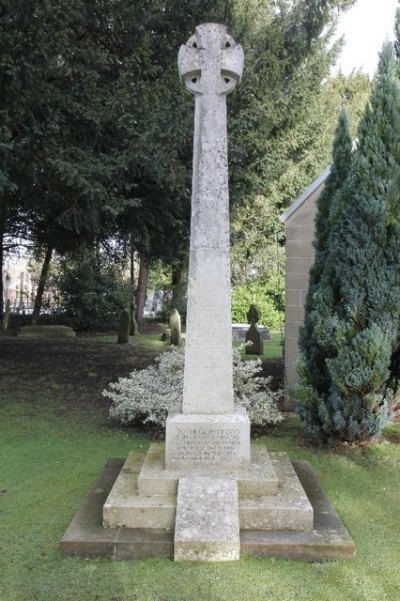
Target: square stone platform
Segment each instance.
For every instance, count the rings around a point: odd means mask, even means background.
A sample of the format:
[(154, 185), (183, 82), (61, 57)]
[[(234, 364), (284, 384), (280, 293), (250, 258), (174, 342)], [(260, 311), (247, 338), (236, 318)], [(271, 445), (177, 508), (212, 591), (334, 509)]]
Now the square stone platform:
[[(70, 524), (60, 543), (61, 549), (68, 555), (87, 557), (104, 557), (112, 559), (138, 559), (157, 556), (174, 556), (174, 533), (173, 529), (157, 528), (129, 528), (123, 527), (103, 528), (103, 507), (122, 469), (138, 474), (145, 458), (143, 453), (136, 452), (130, 456), (130, 465), (119, 459), (109, 460)], [(307, 462), (287, 462), (287, 454), (271, 453), (271, 457), (277, 473), (282, 469), (293, 469), (313, 509), (313, 522), (311, 530), (266, 530), (257, 528), (257, 517), (253, 514), (253, 528), (240, 531), (240, 553), (315, 561), (334, 559), (352, 559), (356, 556), (354, 543), (333, 507), (322, 490), (315, 474)]]
[[(194, 482), (198, 479), (207, 479), (211, 484), (213, 479), (228, 479), (236, 483), (239, 496), (239, 507), (240, 529), (274, 529), (311, 530), (313, 522), (313, 509), (285, 453), (281, 453), (272, 460), (265, 446), (252, 445), (250, 468), (232, 467), (225, 470), (222, 475), (219, 466), (215, 468), (202, 466), (195, 469), (184, 468), (173, 470), (164, 469), (164, 444), (152, 444), (144, 460), (138, 460), (137, 453), (130, 453), (104, 506), (103, 513), (103, 523), (104, 527), (151, 528), (174, 529), (177, 503), (178, 482), (184, 479)], [(225, 510), (228, 511), (228, 499)], [(205, 495), (203, 503), (207, 503)]]

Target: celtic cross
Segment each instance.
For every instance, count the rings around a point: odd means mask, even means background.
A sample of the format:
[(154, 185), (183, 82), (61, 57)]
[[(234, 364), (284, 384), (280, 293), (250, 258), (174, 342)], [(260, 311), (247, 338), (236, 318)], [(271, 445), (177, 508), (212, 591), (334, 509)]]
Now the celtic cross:
[(195, 115), (192, 196), (192, 206), (185, 362), (183, 413), (202, 414), (220, 414), (233, 412), (232, 354), (232, 342), (230, 296), (230, 243), (227, 142), (226, 96), (240, 80), (243, 68), (243, 50), (227, 33), (225, 26), (217, 24), (203, 24), (196, 27), (195, 34), (180, 49), (178, 57), (179, 74), (187, 89), (195, 95)]

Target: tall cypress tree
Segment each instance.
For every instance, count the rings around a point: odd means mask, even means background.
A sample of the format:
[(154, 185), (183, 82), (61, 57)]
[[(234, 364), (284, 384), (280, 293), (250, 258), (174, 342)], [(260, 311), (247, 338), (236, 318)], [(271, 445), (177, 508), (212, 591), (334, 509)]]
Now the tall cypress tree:
[(315, 311), (319, 312), (319, 321), (315, 318), (313, 332), (324, 352), (318, 368), (324, 372), (320, 379), (325, 385), (319, 389), (314, 383), (318, 377), (315, 373), (311, 379), (304, 369), (299, 407), (299, 413), (309, 435), (330, 442), (335, 440), (352, 441), (368, 440), (380, 432), (387, 418), (387, 401), (391, 359), (399, 343), (400, 291), (400, 254), (399, 250), (400, 210), (398, 196), (400, 179), (400, 90), (396, 75), (396, 63), (392, 44), (386, 44), (382, 52), (372, 94), (359, 128), (359, 146), (352, 159), (350, 172), (344, 184), (334, 198), (330, 213), (328, 237), (323, 271), (317, 289), (314, 293)]
[(314, 426), (319, 430), (319, 398), (325, 394), (329, 389), (331, 381), (329, 373), (325, 366), (325, 362), (328, 350), (324, 336), (321, 337), (321, 326), (331, 310), (331, 303), (321, 289), (321, 279), (323, 275), (328, 250), (327, 245), (330, 226), (330, 215), (335, 196), (341, 189), (349, 173), (351, 161), (352, 142), (350, 136), (347, 112), (343, 108), (340, 113), (333, 144), (331, 169), (323, 190), (317, 201), (317, 213), (315, 227), (315, 237), (314, 241), (315, 255), (314, 263), (310, 271), (309, 288), (306, 300), (304, 325), (300, 330), (299, 342), (301, 357), (299, 367), (300, 379), (297, 393), (302, 402), (300, 406), (300, 414), (312, 435)]

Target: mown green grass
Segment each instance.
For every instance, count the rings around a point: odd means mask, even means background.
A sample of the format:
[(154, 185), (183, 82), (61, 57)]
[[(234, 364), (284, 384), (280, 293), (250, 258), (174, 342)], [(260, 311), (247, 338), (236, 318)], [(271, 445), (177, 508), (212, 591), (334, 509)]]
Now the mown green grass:
[(289, 418), (278, 427), (255, 441), (273, 450), (287, 450), (292, 458), (309, 460), (318, 475), (323, 487), (355, 540), (357, 551), (356, 560), (313, 563), (263, 558), (244, 557), (237, 563), (222, 564), (174, 563), (168, 558), (131, 561), (90, 560), (65, 557), (58, 548), (59, 541), (82, 500), (109, 457), (125, 457), (131, 449), (146, 449), (152, 440), (142, 433), (119, 429), (108, 422), (106, 412), (88, 404), (80, 408), (77, 402), (70, 406), (66, 403), (61, 386), (39, 367), (31, 373), (31, 383), (8, 370), (3, 372), (0, 382), (0, 601), (237, 601), (398, 601), (400, 597), (400, 572), (398, 568), (400, 537), (398, 513), (400, 493), (400, 426), (389, 426), (385, 440), (371, 447), (351, 447), (338, 453), (310, 448), (304, 445), (300, 426), (296, 418)]

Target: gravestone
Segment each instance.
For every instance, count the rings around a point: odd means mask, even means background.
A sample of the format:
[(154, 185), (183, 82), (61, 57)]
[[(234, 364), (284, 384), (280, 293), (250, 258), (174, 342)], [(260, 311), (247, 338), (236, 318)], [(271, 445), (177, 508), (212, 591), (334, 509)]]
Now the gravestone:
[(10, 315), (11, 311), (11, 302), (9, 298), (7, 298), (3, 320), (2, 328), (4, 332), (6, 332), (8, 328)]
[(262, 338), (261, 333), (258, 328), (257, 323), (261, 318), (261, 314), (257, 308), (253, 303), (246, 315), (248, 321), (250, 325), (246, 333), (246, 354), (263, 355), (263, 342)]
[(130, 324), (130, 315), (128, 310), (123, 310), (120, 315), (118, 326), (118, 331), (117, 342), (120, 344), (129, 344)]
[(172, 345), (179, 346), (181, 343), (181, 318), (178, 310), (175, 308), (171, 310), (169, 319), (170, 331), (170, 340)]

